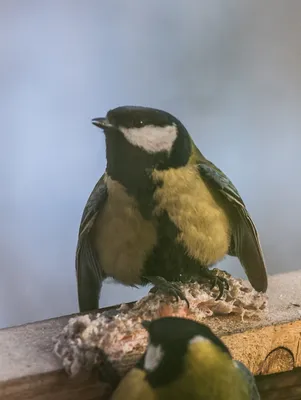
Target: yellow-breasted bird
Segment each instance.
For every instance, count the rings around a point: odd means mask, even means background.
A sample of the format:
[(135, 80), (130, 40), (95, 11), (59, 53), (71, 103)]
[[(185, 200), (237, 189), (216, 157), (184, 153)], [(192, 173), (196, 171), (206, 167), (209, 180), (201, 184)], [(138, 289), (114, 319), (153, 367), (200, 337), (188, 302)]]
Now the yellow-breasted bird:
[(233, 360), (227, 347), (207, 326), (185, 318), (165, 317), (150, 322), (145, 320), (144, 324), (149, 334), (149, 343), (143, 356), (132, 370), (122, 380), (113, 394), (111, 400), (121, 400), (125, 398), (129, 400), (165, 400), (170, 399), (209, 400), (261, 400), (253, 375), (241, 362)]
[(103, 129), (105, 135), (107, 164), (105, 173), (96, 184), (85, 206), (80, 225), (76, 257), (76, 264), (79, 306), (81, 311), (97, 309), (102, 281), (109, 276), (124, 284), (132, 286), (152, 283), (158, 288), (185, 300), (177, 282), (185, 282), (192, 278), (216, 281), (222, 291), (225, 279), (217, 277), (215, 271), (208, 269), (229, 254), (238, 257), (252, 285), (256, 290), (265, 292), (267, 288), (267, 274), (257, 230), (237, 190), (229, 179), (212, 163), (205, 158), (195, 145), (183, 124), (171, 114), (157, 109), (133, 106), (125, 106), (110, 110), (104, 118), (94, 118), (91, 123)]

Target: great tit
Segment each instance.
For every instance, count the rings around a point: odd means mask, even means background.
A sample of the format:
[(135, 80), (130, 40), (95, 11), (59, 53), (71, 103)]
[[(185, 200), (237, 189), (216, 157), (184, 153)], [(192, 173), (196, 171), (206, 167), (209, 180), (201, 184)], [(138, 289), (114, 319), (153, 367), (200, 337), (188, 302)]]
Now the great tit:
[(220, 278), (215, 271), (208, 269), (229, 254), (238, 257), (253, 287), (258, 291), (266, 292), (267, 286), (267, 274), (257, 230), (237, 190), (229, 179), (214, 164), (207, 160), (197, 148), (183, 124), (175, 117), (169, 113), (158, 109), (134, 106), (124, 106), (110, 110), (104, 118), (94, 118), (92, 123), (103, 130), (105, 135), (107, 164), (105, 172), (94, 188), (86, 204), (80, 224), (76, 256), (76, 264), (79, 306), (81, 312), (97, 309), (102, 282), (108, 276), (126, 285), (133, 286), (152, 283), (158, 288), (186, 300), (177, 282), (186, 282), (191, 279), (208, 280), (219, 285), (221, 291), (227, 284), (225, 278)]
[(149, 342), (144, 354), (137, 364), (122, 380), (112, 396), (111, 400), (165, 400), (170, 399), (209, 400), (259, 400), (260, 396), (253, 375), (242, 363), (233, 360), (227, 347), (207, 326), (188, 319), (175, 317), (166, 317), (151, 321), (145, 321), (144, 325), (149, 332)]

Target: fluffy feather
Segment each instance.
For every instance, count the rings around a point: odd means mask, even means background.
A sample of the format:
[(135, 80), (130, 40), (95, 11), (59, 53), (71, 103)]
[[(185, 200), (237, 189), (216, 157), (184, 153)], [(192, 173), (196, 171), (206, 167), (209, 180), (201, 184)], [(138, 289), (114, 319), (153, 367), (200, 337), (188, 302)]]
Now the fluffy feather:
[(123, 399), (132, 400), (159, 400), (156, 394), (145, 379), (145, 372), (142, 370), (137, 368), (133, 368), (126, 376), (121, 382), (117, 388), (112, 395), (111, 400), (125, 400)]
[(152, 175), (155, 183), (163, 183), (156, 190), (154, 194), (154, 198), (157, 203), (155, 210), (155, 214), (159, 216), (162, 212), (166, 211), (170, 219), (177, 227), (179, 231), (177, 241), (183, 244), (189, 256), (199, 261), (201, 265), (206, 266), (214, 264), (223, 258), (226, 254), (229, 247), (231, 231), (227, 215), (223, 208), (219, 205), (206, 185), (200, 178), (197, 165), (189, 165), (181, 168), (159, 171), (155, 170)]
[(93, 239), (100, 264), (105, 274), (127, 285), (132, 285), (141, 283), (141, 277), (145, 261), (155, 245), (157, 241), (157, 234), (154, 221), (145, 220), (139, 211), (137, 203), (135, 199), (127, 193), (126, 189), (118, 182), (106, 176), (106, 183), (108, 195), (107, 202), (104, 204), (103, 209), (95, 221), (95, 233)]

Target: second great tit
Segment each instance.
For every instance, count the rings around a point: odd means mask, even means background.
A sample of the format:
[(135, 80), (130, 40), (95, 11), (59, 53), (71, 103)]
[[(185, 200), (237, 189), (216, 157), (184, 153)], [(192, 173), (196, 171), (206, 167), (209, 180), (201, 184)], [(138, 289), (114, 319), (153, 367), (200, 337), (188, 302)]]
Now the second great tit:
[(227, 347), (207, 326), (185, 318), (166, 317), (143, 323), (149, 334), (149, 343), (143, 356), (136, 366), (123, 379), (113, 394), (111, 400), (166, 400), (170, 399), (209, 400), (261, 400), (253, 375), (242, 363), (233, 360)]

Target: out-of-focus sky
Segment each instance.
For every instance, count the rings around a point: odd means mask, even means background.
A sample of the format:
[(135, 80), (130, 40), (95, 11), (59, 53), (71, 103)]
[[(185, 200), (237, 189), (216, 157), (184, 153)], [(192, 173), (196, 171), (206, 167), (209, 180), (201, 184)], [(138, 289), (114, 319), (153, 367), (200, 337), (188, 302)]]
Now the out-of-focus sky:
[[(11, 0), (0, 3), (0, 115), (1, 125), (0, 166), (1, 191), (0, 202), (0, 328), (78, 311), (77, 305), (74, 257), (79, 222), (87, 197), (105, 167), (104, 139), (100, 130), (91, 125), (90, 118), (104, 115), (108, 109), (127, 104), (146, 105), (162, 108), (173, 113), (182, 120), (205, 155), (225, 172), (237, 186), (258, 227), (270, 274), (300, 268), (301, 250), (301, 190), (300, 186), (301, 152), (301, 2), (297, 0), (244, 0), (164, 0), (124, 0), (104, 1), (56, 0), (45, 2), (34, 0), (21, 1)], [(142, 296), (149, 289), (137, 290), (110, 283), (105, 285), (100, 302), (101, 306), (132, 300)], [(229, 257), (222, 266), (238, 276), (243, 276), (239, 262)]]

